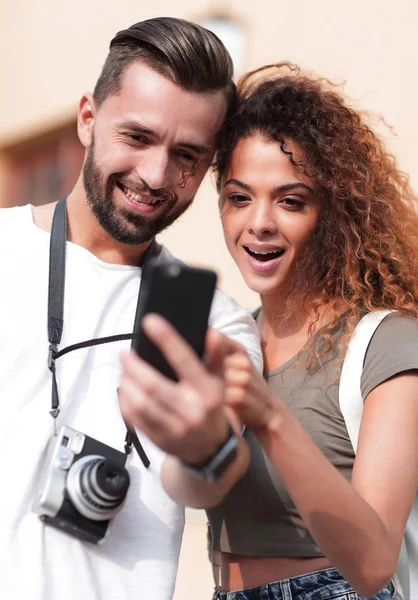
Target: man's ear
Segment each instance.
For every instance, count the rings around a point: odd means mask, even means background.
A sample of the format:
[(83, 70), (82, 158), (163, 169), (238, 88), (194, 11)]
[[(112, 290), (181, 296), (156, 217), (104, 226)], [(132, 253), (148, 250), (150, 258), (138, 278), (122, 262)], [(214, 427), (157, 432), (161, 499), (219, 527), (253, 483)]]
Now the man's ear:
[(96, 110), (96, 109), (93, 97), (90, 93), (85, 93), (82, 97), (79, 103), (78, 112), (77, 125), (78, 135), (82, 145), (86, 148), (90, 147), (93, 137), (93, 132)]

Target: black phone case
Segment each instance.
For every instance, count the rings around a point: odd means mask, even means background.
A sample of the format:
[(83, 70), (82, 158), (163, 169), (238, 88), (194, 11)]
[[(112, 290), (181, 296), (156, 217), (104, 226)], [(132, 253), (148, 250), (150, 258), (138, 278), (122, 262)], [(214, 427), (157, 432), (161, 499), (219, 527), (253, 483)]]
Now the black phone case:
[(141, 303), (135, 319), (132, 347), (140, 356), (165, 376), (177, 382), (177, 376), (160, 351), (149, 339), (142, 330), (141, 323), (143, 316), (149, 312), (158, 313), (171, 323), (194, 350), (199, 357), (203, 357), (209, 315), (217, 279), (216, 273), (212, 270), (191, 267), (176, 263), (159, 263), (157, 258), (152, 258), (147, 265), (145, 277), (141, 287)]

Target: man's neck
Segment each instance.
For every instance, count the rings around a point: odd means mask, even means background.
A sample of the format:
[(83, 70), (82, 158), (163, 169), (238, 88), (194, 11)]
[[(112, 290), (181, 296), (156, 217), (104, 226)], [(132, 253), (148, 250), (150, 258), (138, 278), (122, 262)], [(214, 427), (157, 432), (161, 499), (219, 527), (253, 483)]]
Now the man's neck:
[[(67, 199), (67, 214), (68, 228), (67, 239), (73, 243), (82, 246), (102, 261), (111, 264), (138, 266), (142, 264), (143, 257), (151, 242), (138, 245), (129, 245), (118, 242), (101, 227), (88, 204), (83, 188), (77, 184)], [(53, 215), (56, 203), (52, 203), (34, 208), (33, 213), (34, 222), (41, 229), (50, 232), (52, 224)]]

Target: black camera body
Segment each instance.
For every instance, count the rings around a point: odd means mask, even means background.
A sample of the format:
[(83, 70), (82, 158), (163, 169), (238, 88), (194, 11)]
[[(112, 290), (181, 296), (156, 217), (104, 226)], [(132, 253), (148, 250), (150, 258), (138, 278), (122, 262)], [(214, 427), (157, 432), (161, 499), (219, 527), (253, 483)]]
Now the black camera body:
[(38, 495), (33, 509), (44, 522), (84, 541), (97, 544), (104, 540), (113, 517), (122, 509), (130, 483), (129, 473), (126, 468), (127, 455), (82, 433), (67, 426), (62, 426), (58, 434), (50, 440)]

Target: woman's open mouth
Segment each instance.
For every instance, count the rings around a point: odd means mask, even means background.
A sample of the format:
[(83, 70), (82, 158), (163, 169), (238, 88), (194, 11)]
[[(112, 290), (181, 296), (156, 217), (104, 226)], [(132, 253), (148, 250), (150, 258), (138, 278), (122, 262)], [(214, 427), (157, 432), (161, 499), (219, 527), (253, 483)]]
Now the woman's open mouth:
[(267, 262), (271, 260), (273, 260), (279, 257), (284, 253), (284, 249), (280, 249), (276, 251), (266, 252), (256, 252), (245, 246), (244, 247), (245, 251), (252, 257), (257, 260), (263, 262)]
[(263, 250), (255, 250), (247, 246), (243, 246), (248, 262), (252, 269), (259, 273), (268, 273), (276, 267), (285, 252), (284, 248), (278, 248), (274, 250), (269, 249)]

